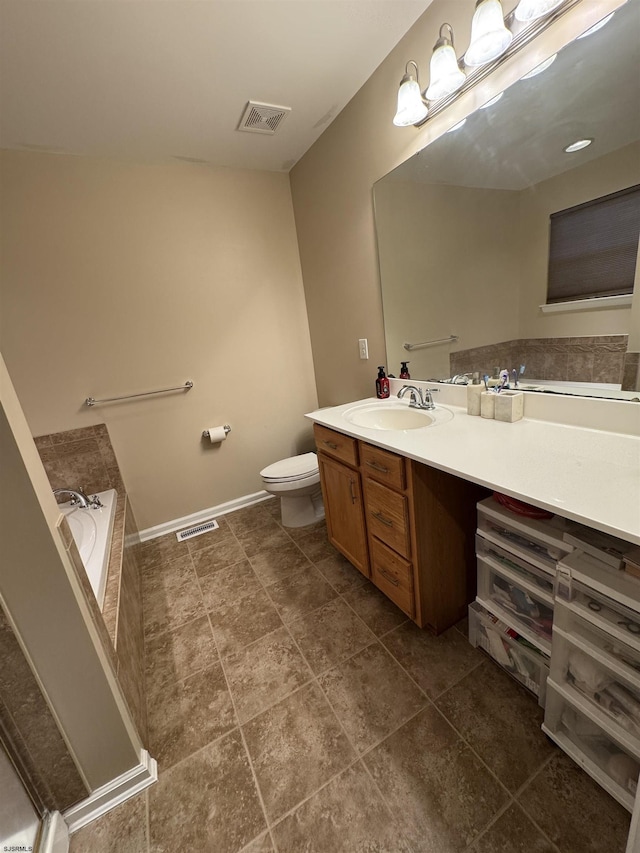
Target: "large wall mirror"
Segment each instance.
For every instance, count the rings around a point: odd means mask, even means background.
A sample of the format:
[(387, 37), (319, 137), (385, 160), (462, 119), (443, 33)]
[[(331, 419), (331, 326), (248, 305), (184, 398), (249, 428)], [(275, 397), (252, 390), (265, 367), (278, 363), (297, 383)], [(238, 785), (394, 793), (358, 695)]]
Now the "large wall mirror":
[[(636, 263), (635, 296), (622, 305), (608, 302), (598, 307), (552, 311), (541, 310), (546, 301), (550, 215), (640, 183), (640, 0), (628, 0), (602, 28), (567, 45), (543, 72), (523, 78), (467, 118), (466, 122), (438, 139), (375, 184), (374, 195), (388, 368), (397, 376), (401, 361), (409, 359), (411, 378), (443, 380), (474, 371), (492, 373), (494, 368), (526, 368), (519, 384), (525, 388), (633, 399), (640, 396), (638, 357), (640, 349), (640, 263)], [(582, 138), (594, 141), (579, 151), (565, 154), (564, 147)]]

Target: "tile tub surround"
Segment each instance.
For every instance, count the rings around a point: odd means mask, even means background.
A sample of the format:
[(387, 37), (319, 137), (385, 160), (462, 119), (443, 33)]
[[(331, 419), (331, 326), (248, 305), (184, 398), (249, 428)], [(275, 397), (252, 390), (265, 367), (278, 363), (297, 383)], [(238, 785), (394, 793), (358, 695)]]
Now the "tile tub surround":
[[(436, 638), (418, 629), (327, 543), (324, 524), (290, 532), (280, 526), (276, 500), (219, 518), (220, 529), (181, 544), (172, 535), (143, 544), (141, 551), (151, 754), (159, 758), (159, 781), (155, 786), (72, 836), (70, 853), (159, 853), (190, 849), (223, 853), (353, 853), (356, 849), (390, 853), (622, 853), (630, 816), (577, 767), (569, 769), (562, 753), (540, 732), (541, 713), (534, 699), (466, 641), (464, 623)], [(547, 779), (567, 807), (558, 822), (558, 809), (548, 806)], [(520, 769), (504, 775), (504, 767)]]
[[(136, 547), (137, 528), (106, 425), (100, 424), (37, 437), (34, 440), (52, 488), (82, 488), (90, 495), (109, 488), (116, 489), (117, 498), (104, 601), (101, 613), (75, 548), (71, 545), (68, 532), (61, 531), (87, 598), (94, 619), (143, 743), (147, 740), (146, 703), (144, 677), (144, 641), (142, 617), (142, 594)], [(69, 496), (61, 495), (57, 500), (65, 502)]]
[(523, 382), (528, 376), (535, 380), (555, 380), (573, 382), (587, 382), (620, 385), (626, 376), (627, 354), (628, 335), (602, 335), (596, 336), (518, 339), (450, 353), (450, 376), (475, 371), (492, 376), (495, 365), (507, 369), (517, 368), (523, 363), (526, 367)]

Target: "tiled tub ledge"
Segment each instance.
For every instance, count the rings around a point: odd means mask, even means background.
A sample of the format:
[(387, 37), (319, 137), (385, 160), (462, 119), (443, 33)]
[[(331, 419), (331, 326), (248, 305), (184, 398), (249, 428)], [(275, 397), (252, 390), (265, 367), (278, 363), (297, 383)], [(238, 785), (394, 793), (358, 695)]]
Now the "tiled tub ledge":
[(59, 529), (92, 613), (106, 653), (112, 665), (143, 744), (147, 741), (146, 699), (144, 685), (144, 651), (140, 573), (135, 554), (138, 532), (106, 426), (101, 424), (38, 437), (35, 441), (52, 489), (70, 487), (84, 488), (88, 495), (114, 488), (117, 493), (115, 516), (110, 548), (104, 603), (101, 612), (66, 521), (61, 515)]

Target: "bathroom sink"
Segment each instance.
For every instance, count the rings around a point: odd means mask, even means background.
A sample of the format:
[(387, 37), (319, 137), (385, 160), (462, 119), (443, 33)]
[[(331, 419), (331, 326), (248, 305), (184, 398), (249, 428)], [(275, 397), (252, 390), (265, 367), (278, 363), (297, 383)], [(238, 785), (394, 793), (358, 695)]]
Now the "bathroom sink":
[(431, 410), (412, 408), (408, 404), (397, 401), (380, 401), (352, 407), (343, 413), (343, 417), (353, 425), (372, 429), (401, 431), (427, 428), (449, 420), (454, 416), (450, 411), (441, 407)]

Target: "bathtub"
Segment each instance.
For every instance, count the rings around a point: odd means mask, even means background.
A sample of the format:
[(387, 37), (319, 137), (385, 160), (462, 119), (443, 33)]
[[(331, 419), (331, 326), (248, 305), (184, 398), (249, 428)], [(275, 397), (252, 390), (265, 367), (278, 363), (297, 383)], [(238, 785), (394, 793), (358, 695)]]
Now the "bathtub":
[(103, 606), (106, 585), (112, 535), (115, 515), (117, 492), (112, 489), (97, 494), (104, 507), (96, 509), (92, 508), (85, 509), (66, 503), (60, 504), (59, 508), (65, 515), (101, 611)]

